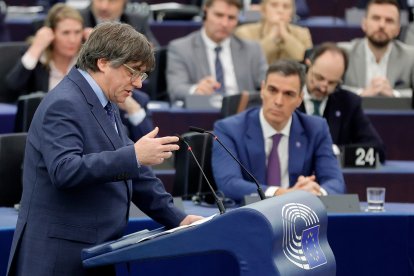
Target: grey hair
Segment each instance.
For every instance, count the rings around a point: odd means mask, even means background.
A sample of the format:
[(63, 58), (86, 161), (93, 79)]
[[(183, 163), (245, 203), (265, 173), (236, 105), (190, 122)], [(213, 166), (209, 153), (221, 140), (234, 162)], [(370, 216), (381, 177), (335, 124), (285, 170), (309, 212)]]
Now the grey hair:
[(130, 63), (141, 62), (141, 66), (145, 66), (147, 71), (153, 70), (155, 63), (154, 50), (152, 46), (145, 36), (136, 31), (134, 28), (127, 24), (116, 22), (108, 22), (99, 24), (95, 27), (90, 36), (83, 45), (80, 51), (77, 61), (77, 67), (83, 70), (91, 70), (93, 73), (99, 71), (97, 64), (98, 59), (104, 59), (110, 62), (113, 67), (117, 68), (125, 63)]

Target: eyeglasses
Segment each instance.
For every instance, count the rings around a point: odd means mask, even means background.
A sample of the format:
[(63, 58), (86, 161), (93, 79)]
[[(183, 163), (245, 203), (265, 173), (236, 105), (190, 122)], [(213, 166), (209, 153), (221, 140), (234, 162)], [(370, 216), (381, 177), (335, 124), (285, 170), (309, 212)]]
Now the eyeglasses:
[(148, 78), (148, 74), (147, 74), (144, 72), (140, 72), (132, 68), (126, 64), (123, 64), (129, 71), (132, 75), (131, 76), (131, 82), (132, 82), (136, 81), (138, 77), (140, 78), (141, 82), (143, 82)]
[(311, 73), (315, 81), (320, 82), (326, 81), (328, 86), (334, 88), (342, 83), (342, 80), (328, 80), (323, 76), (321, 74), (317, 73), (312, 69), (311, 68)]

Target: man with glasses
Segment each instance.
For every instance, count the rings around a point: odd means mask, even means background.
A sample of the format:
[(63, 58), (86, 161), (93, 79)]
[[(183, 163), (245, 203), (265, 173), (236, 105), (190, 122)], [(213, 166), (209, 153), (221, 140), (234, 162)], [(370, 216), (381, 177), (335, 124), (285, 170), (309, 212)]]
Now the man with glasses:
[(178, 150), (178, 138), (174, 136), (156, 138), (158, 127), (135, 143), (128, 139), (123, 129), (116, 103), (123, 103), (134, 88), (140, 88), (146, 72), (151, 70), (155, 63), (152, 45), (129, 25), (118, 23), (103, 23), (98, 25), (81, 49), (76, 65), (60, 83), (48, 93), (39, 106), (34, 117), (28, 134), (24, 164), (23, 191), (20, 211), (9, 260), (9, 275), (116, 275), (114, 267), (110, 266), (93, 269), (83, 269), (81, 258), (81, 249), (122, 237), (128, 222), (129, 208), (132, 201), (144, 212), (158, 222), (168, 227), (189, 224), (201, 217), (186, 214), (174, 206), (172, 196), (166, 192), (164, 187), (149, 166), (159, 164), (172, 156), (172, 151)]
[(369, 119), (364, 113), (361, 104), (361, 98), (353, 93), (341, 88), (342, 78), (347, 67), (348, 60), (346, 51), (332, 43), (324, 43), (314, 48), (310, 58), (305, 61), (308, 67), (306, 78), (306, 85), (304, 88), (304, 99), (302, 104), (299, 109), (308, 114), (322, 116), (327, 120), (334, 145), (340, 146), (354, 144), (366, 145), (375, 147), (379, 153), (381, 162), (385, 160), (384, 151), (384, 146), (380, 137), (372, 125)]
[[(303, 97), (302, 87), (305, 81), (305, 74), (301, 65), (297, 62), (289, 60), (279, 60), (270, 66), (261, 87), (260, 95), (262, 100), (262, 106), (249, 109), (236, 115), (217, 121), (214, 126), (215, 133), (257, 179), (265, 192), (266, 196), (280, 195), (291, 191), (304, 190), (317, 195), (336, 194), (345, 192), (344, 180), (336, 158), (332, 149), (332, 142), (326, 121), (321, 118), (307, 115), (295, 110), (301, 105)], [(238, 201), (242, 200), (245, 195), (256, 193), (256, 186), (252, 181), (218, 144), (214, 142), (212, 153), (212, 169), (215, 181), (218, 187), (226, 196)]]

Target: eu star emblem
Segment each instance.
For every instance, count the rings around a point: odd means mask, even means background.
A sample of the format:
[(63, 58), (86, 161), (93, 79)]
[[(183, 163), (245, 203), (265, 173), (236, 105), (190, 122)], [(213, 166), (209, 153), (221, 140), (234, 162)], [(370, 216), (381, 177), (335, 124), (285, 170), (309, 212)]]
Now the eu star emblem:
[(321, 265), (327, 263), (326, 258), (319, 244), (319, 238), (318, 240), (319, 232), (319, 225), (306, 229), (302, 233), (302, 249), (309, 265), (310, 269)]

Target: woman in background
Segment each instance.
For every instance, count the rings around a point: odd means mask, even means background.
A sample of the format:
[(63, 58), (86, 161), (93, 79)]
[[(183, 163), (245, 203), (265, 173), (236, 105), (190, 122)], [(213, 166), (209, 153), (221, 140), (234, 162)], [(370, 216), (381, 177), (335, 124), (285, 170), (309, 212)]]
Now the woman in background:
[[(39, 91), (47, 92), (53, 89), (76, 63), (77, 56), (83, 41), (91, 33), (84, 31), (83, 19), (78, 11), (62, 3), (58, 3), (51, 8), (48, 13), (43, 26), (36, 33), (32, 40), (32, 42), (23, 56), (6, 77), (7, 84), (16, 94), (16, 98), (21, 95), (28, 94)], [(149, 96), (139, 90), (134, 90), (133, 95), (126, 100), (124, 104), (119, 106), (121, 110), (121, 117), (131, 139), (135, 141), (153, 129), (152, 118), (150, 112), (145, 108), (149, 100)]]
[(305, 50), (312, 47), (312, 41), (309, 29), (291, 24), (292, 19), (295, 14), (295, 0), (263, 0), (261, 3), (261, 11), (262, 17), (259, 22), (246, 24), (240, 26), (236, 29), (235, 34), (242, 39), (247, 39), (259, 42), (264, 52), (269, 65), (270, 64), (281, 58), (290, 58), (299, 61), (303, 61)]

